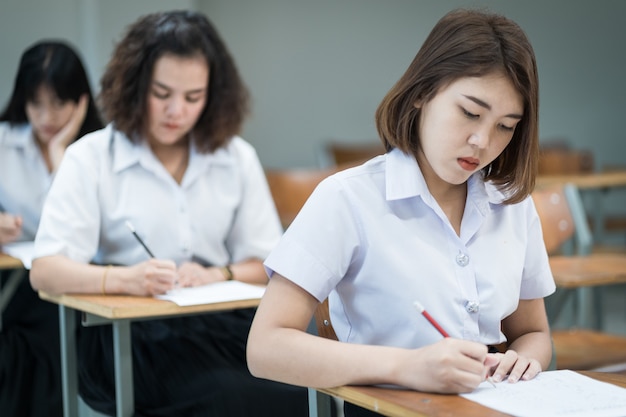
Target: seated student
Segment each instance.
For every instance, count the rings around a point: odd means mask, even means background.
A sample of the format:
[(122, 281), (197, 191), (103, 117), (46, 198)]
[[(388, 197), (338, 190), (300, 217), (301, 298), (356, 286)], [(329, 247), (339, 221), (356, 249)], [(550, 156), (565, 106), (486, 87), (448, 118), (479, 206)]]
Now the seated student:
[[(43, 40), (32, 45), (22, 53), (10, 100), (0, 115), (0, 246), (15, 241), (34, 241), (45, 197), (67, 146), (86, 133), (102, 128), (83, 64), (74, 49), (63, 41)], [(0, 337), (0, 414), (10, 416), (61, 416), (61, 386), (57, 307), (39, 299), (27, 280), (22, 280), (2, 316), (3, 325)], [(3, 285), (7, 274), (2, 274)]]
[[(388, 152), (354, 168), (335, 174), (319, 185), (265, 263), (271, 278), (250, 332), (247, 353), (249, 368), (258, 377), (311, 387), (331, 387), (349, 384), (392, 384), (421, 391), (455, 393), (473, 391), (489, 374), (497, 381), (508, 377), (509, 382), (531, 379), (548, 366), (551, 358), (551, 342), (543, 298), (555, 290), (537, 214), (529, 195), (534, 186), (538, 151), (538, 80), (533, 50), (521, 27), (503, 16), (471, 10), (455, 10), (440, 19), (405, 73), (385, 97), (376, 112), (377, 128)], [(318, 304), (328, 297), (332, 324), (340, 341), (331, 341), (304, 332)], [(445, 339), (413, 306), (418, 300), (451, 336)], [(508, 351), (488, 354), (488, 346), (507, 341)], [(355, 407), (347, 406), (346, 416), (370, 414)]]
[[(282, 231), (260, 161), (253, 147), (238, 135), (248, 108), (248, 95), (225, 44), (206, 17), (196, 12), (176, 11), (145, 15), (132, 24), (115, 48), (101, 81), (100, 104), (111, 125), (84, 138), (68, 149), (46, 202), (36, 239), (31, 281), (34, 288), (54, 293), (128, 294), (146, 296), (164, 293), (178, 286), (191, 287), (232, 279), (250, 283), (267, 283), (262, 261), (279, 240)], [(245, 345), (255, 309), (244, 309), (236, 311), (139, 322), (132, 324), (133, 367), (136, 416), (286, 416), (305, 415), (308, 407), (306, 389), (254, 378), (245, 365)], [(110, 325), (78, 329), (79, 393), (90, 407), (102, 413), (114, 414), (115, 400)], [(151, 258), (126, 227), (129, 221), (155, 257)]]

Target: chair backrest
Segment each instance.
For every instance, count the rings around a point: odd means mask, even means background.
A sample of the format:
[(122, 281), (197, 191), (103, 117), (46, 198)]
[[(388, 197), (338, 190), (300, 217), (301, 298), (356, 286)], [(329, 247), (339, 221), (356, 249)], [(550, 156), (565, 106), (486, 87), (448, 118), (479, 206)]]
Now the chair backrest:
[(578, 189), (572, 184), (562, 184), (535, 189), (532, 195), (541, 223), (545, 245), (550, 254), (562, 251), (565, 244), (570, 242), (575, 243), (576, 252), (580, 255), (585, 255), (589, 253), (593, 244), (592, 238), (584, 208)]
[(269, 187), (277, 210), (282, 224), (286, 228), (293, 220), (317, 185), (325, 178), (334, 173), (337, 169), (267, 169), (265, 172)]
[(330, 162), (336, 165), (343, 165), (350, 164), (354, 165), (362, 163), (374, 157), (385, 153), (385, 149), (380, 141), (369, 141), (367, 142), (354, 143), (340, 142), (330, 142), (326, 144), (326, 151), (330, 160)]
[(325, 338), (336, 340), (338, 340), (330, 319), (329, 310), (328, 299), (326, 299), (321, 303), (319, 304), (314, 314), (318, 335)]

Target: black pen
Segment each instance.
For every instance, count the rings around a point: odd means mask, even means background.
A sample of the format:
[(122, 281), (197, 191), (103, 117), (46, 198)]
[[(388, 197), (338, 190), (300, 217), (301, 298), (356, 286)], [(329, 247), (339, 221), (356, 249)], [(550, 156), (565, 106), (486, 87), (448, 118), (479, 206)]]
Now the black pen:
[(126, 225), (139, 243), (141, 244), (151, 258), (155, 257), (151, 251), (139, 236), (136, 232), (133, 226), (130, 222), (131, 221), (126, 221)]

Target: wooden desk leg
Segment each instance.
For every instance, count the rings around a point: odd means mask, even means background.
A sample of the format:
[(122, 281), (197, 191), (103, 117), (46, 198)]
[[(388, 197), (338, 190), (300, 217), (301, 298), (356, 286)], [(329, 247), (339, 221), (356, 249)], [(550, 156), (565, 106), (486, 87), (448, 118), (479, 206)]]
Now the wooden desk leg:
[(74, 310), (59, 304), (60, 341), (62, 372), (63, 409), (64, 417), (78, 417), (78, 382), (77, 363), (76, 340), (75, 332), (76, 328), (76, 319)]
[(329, 395), (319, 392), (312, 388), (308, 388), (309, 413), (309, 417), (331, 417), (331, 403), (332, 399)]
[(116, 320), (112, 322), (113, 331), (113, 335), (115, 370), (116, 403), (117, 417), (131, 417), (134, 412), (134, 397), (132, 353), (131, 340), (131, 324), (129, 320)]

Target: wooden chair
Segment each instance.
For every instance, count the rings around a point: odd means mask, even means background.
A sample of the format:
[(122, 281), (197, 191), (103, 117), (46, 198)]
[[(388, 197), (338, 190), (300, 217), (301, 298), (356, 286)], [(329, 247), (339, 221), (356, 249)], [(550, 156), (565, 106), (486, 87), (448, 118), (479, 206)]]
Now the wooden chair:
[[(626, 282), (626, 255), (617, 253), (592, 253), (592, 240), (583, 205), (575, 185), (568, 184), (537, 189), (532, 196), (540, 218), (547, 250), (550, 256), (550, 264), (557, 287), (557, 292), (552, 300), (556, 303), (557, 309), (551, 312), (558, 313), (559, 309), (573, 293), (577, 298), (578, 324), (580, 328), (561, 330), (553, 329), (552, 334), (555, 348), (557, 369), (586, 370), (623, 363), (626, 364), (626, 337), (618, 336), (584, 328), (588, 318), (592, 313), (593, 290), (601, 286)], [(596, 317), (600, 318), (601, 312), (596, 297)]]
[(286, 229), (296, 216), (310, 195), (318, 184), (325, 178), (337, 171), (336, 167), (327, 169), (267, 169), (265, 172), (269, 187), (283, 227)]
[(325, 145), (325, 151), (328, 157), (331, 166), (333, 165), (338, 166), (350, 164), (355, 165), (362, 163), (371, 158), (385, 153), (385, 149), (380, 141), (373, 141), (354, 143), (332, 141)]

